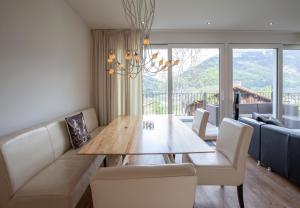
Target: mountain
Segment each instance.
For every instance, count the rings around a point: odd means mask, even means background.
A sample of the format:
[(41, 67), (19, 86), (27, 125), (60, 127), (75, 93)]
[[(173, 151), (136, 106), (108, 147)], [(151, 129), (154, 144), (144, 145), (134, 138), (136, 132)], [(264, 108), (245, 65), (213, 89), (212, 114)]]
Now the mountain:
[[(261, 51), (253, 50), (246, 53), (234, 53), (235, 58), (233, 62), (233, 80), (236, 82), (240, 82), (242, 86), (246, 87), (253, 90), (269, 90), (272, 88), (273, 80), (273, 76), (276, 71), (276, 59), (273, 51)], [(199, 64), (189, 68), (179, 75), (173, 75), (173, 89), (178, 92), (212, 91), (218, 90), (219, 86), (219, 58), (217, 55), (206, 60)], [(283, 79), (284, 87), (284, 91), (300, 91), (300, 53), (296, 51), (289, 51), (284, 52), (284, 74)], [(149, 76), (144, 75), (144, 91), (150, 92), (151, 91), (161, 91), (162, 89), (166, 89), (167, 81), (161, 81)]]
[(152, 92), (166, 92), (168, 91), (164, 89), (168, 89), (164, 86), (167, 86), (167, 80), (165, 81), (164, 82), (157, 79), (152, 76), (144, 74), (143, 77), (143, 92), (148, 94)]

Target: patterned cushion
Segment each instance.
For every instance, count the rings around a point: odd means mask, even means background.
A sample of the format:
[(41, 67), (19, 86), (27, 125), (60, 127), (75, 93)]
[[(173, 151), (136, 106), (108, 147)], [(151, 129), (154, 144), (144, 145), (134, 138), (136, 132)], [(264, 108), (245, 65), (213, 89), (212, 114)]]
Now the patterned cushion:
[(81, 113), (75, 115), (70, 117), (65, 118), (69, 134), (71, 144), (74, 149), (78, 148), (82, 146), (89, 141), (90, 137), (90, 136), (88, 133), (87, 129), (83, 115), (82, 111)]

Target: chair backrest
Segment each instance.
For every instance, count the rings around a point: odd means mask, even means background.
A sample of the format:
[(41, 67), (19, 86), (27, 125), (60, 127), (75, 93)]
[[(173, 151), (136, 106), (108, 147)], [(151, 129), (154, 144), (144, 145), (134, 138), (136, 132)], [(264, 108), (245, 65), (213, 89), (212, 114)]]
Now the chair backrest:
[(196, 186), (197, 181), (196, 176), (196, 172), (192, 164), (174, 164), (170, 165), (148, 166), (126, 166), (107, 168), (100, 168), (95, 174), (92, 179), (91, 185), (94, 208), (117, 208), (121, 207), (140, 208), (183, 208), (181, 207), (192, 208), (194, 203)]
[(206, 128), (209, 116), (209, 112), (203, 109), (198, 108), (195, 112), (194, 121), (193, 119), (192, 129), (200, 138), (205, 139), (205, 136)]
[(216, 150), (224, 154), (227, 158), (233, 165), (235, 168), (243, 170), (245, 169), (246, 158), (250, 143), (253, 131), (253, 128), (250, 126), (241, 122), (228, 118), (224, 118), (221, 124), (219, 132), (216, 146)]

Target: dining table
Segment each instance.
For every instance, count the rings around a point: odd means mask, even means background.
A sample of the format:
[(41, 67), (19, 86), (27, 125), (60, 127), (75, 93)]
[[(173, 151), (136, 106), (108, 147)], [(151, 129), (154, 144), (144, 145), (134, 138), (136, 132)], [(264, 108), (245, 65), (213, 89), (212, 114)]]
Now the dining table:
[(122, 155), (120, 156), (133, 155), (150, 155), (159, 154), (163, 155), (165, 160), (167, 163), (174, 162), (174, 155), (177, 154), (204, 153), (214, 152), (214, 149), (211, 147), (201, 138), (188, 126), (181, 121), (173, 114), (169, 114), (165, 115), (154, 115), (132, 116), (120, 116), (116, 118), (97, 135), (81, 148), (78, 154), (85, 155), (105, 155), (108, 157)]

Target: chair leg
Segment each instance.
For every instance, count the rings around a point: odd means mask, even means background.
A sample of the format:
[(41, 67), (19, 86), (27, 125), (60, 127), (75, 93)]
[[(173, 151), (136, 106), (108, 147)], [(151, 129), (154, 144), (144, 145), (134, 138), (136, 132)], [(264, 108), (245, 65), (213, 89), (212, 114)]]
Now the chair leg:
[(240, 208), (244, 208), (243, 192), (243, 184), (242, 184), (238, 186), (237, 187), (238, 202), (239, 201)]
[(103, 167), (107, 167), (107, 161), (106, 156), (103, 161)]

